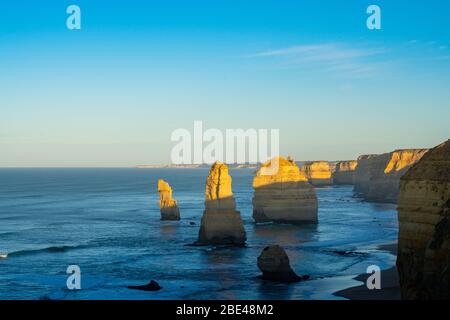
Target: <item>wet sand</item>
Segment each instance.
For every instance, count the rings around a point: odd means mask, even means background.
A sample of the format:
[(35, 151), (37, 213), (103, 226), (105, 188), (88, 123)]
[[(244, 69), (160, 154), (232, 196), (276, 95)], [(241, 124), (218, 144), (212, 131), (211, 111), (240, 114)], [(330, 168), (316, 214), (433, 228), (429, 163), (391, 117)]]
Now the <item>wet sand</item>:
[[(381, 289), (377, 290), (369, 290), (365, 284), (367, 279), (371, 275), (367, 274), (361, 274), (355, 277), (354, 279), (363, 283), (362, 285), (348, 288), (334, 293), (334, 295), (352, 300), (401, 300), (397, 268), (394, 266), (381, 272)], [(387, 251), (394, 255), (397, 255), (397, 243), (390, 243), (378, 247), (379, 250)]]

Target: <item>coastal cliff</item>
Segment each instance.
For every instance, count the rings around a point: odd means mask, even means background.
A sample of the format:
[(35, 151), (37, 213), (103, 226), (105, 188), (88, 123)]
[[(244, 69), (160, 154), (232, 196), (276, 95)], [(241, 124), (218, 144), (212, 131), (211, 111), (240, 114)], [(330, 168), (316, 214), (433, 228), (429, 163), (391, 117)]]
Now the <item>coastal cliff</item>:
[(165, 181), (159, 178), (158, 183), (158, 190), (160, 198), (159, 204), (160, 206), (161, 220), (180, 220), (180, 214), (178, 206), (176, 201), (172, 197), (172, 189), (169, 184)]
[(218, 161), (212, 165), (206, 181), (205, 196), (205, 208), (201, 222), (201, 226), (199, 232), (198, 244), (229, 245), (244, 245), (246, 240), (246, 236), (240, 212), (236, 210), (236, 206), (232, 191), (232, 179), (228, 172), (228, 166)]
[(450, 139), (446, 142), (432, 149), (419, 161), (405, 173), (401, 179), (398, 206), (399, 232), (397, 266), (399, 271), (402, 299), (450, 299)]
[(322, 186), (329, 185), (333, 184), (332, 168), (329, 162), (325, 161), (312, 161), (308, 162), (305, 162), (303, 166), (300, 168), (301, 172), (305, 175), (310, 183), (315, 186)]
[[(309, 222), (316, 223), (318, 207), (317, 198), (314, 188), (308, 183), (308, 179), (300, 170), (294, 161), (284, 159), (283, 157), (277, 157), (261, 165), (261, 168), (257, 171), (253, 181), (254, 194), (253, 201), (253, 217), (256, 222), (265, 222), (269, 221), (295, 223)], [(264, 174), (264, 169), (272, 166), (273, 162), (278, 164), (278, 170), (272, 174)]]
[(400, 179), (410, 167), (422, 158), (428, 149), (404, 149), (378, 155), (367, 155), (359, 157), (354, 175), (354, 192), (358, 194), (368, 201), (377, 202), (396, 203), (398, 198)]
[(354, 183), (354, 175), (358, 162), (355, 160), (351, 160), (349, 161), (340, 161), (336, 163), (335, 169), (333, 173), (333, 182), (334, 184), (343, 185), (353, 185)]
[(375, 163), (380, 159), (375, 159), (380, 155), (371, 154), (366, 155), (362, 155), (357, 158), (357, 165), (355, 169), (354, 176), (354, 187), (353, 191), (357, 194), (363, 195), (367, 193), (370, 187), (370, 181), (372, 173), (374, 170)]

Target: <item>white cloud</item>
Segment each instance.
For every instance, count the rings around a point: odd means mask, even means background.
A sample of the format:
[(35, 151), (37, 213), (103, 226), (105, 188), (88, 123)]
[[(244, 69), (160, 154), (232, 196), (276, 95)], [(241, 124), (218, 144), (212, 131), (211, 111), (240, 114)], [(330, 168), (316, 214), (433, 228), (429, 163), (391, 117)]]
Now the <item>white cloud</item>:
[(308, 67), (312, 67), (320, 71), (332, 72), (336, 75), (351, 77), (365, 77), (374, 75), (379, 68), (383, 65), (377, 62), (377, 58), (386, 51), (382, 48), (373, 48), (357, 47), (339, 43), (323, 43), (321, 44), (313, 44), (301, 45), (278, 49), (260, 52), (247, 56), (253, 58), (277, 58), (290, 65)]

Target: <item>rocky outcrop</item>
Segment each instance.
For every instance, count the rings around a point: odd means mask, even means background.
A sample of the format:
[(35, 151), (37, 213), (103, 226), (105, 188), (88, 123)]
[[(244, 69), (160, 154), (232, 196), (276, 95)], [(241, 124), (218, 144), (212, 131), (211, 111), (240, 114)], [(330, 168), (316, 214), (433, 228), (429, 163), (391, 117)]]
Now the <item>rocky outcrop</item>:
[(301, 172), (305, 175), (310, 183), (315, 186), (324, 186), (333, 184), (332, 168), (329, 162), (325, 161), (311, 161), (309, 162), (305, 162), (301, 168), (300, 167)]
[(159, 202), (160, 206), (161, 220), (180, 220), (180, 214), (179, 209), (176, 201), (172, 197), (172, 189), (169, 184), (165, 181), (159, 178), (158, 183), (158, 190), (160, 198)]
[(336, 165), (335, 169), (333, 173), (333, 183), (339, 185), (353, 185), (354, 183), (354, 174), (358, 163), (355, 159), (350, 161), (340, 161), (336, 163)]
[[(267, 221), (290, 223), (317, 223), (317, 218), (318, 206), (317, 197), (314, 188), (308, 183), (308, 179), (300, 170), (293, 160), (287, 160), (281, 157), (277, 157), (261, 165), (260, 169), (257, 171), (253, 181), (254, 194), (253, 201), (253, 217), (256, 222), (269, 222)], [(274, 166), (275, 163), (279, 169), (271, 173), (265, 170)]]
[(205, 199), (205, 208), (202, 219), (199, 233), (198, 244), (227, 245), (244, 245), (246, 240), (246, 236), (240, 212), (236, 210), (236, 206), (232, 191), (232, 180), (229, 174), (227, 165), (220, 162), (215, 162), (210, 169), (206, 182)]
[(361, 156), (358, 160), (354, 178), (355, 180), (354, 191), (368, 201), (377, 202), (396, 203), (398, 198), (400, 179), (411, 166), (422, 158), (428, 149), (406, 149), (404, 150), (397, 150), (392, 152), (379, 155)]
[(269, 246), (263, 249), (257, 261), (257, 266), (263, 273), (260, 277), (261, 279), (277, 281), (286, 282), (293, 282), (300, 281), (302, 278), (295, 273), (292, 269), (290, 265), (289, 259), (284, 249), (277, 245), (272, 245), (274, 246)]
[(152, 280), (147, 284), (146, 285), (128, 286), (127, 287), (127, 288), (136, 290), (149, 291), (157, 291), (162, 289), (162, 288), (156, 281)]
[(399, 271), (402, 299), (450, 299), (450, 139), (444, 143), (430, 150), (422, 159), (409, 169), (401, 179), (398, 206), (399, 230), (397, 266)]

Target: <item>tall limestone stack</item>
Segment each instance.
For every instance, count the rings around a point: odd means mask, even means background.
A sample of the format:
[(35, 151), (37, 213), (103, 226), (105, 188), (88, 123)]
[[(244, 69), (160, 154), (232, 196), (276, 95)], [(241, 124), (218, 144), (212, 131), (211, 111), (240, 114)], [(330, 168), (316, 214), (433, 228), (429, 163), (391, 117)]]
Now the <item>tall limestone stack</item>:
[(432, 149), (404, 175), (401, 179), (398, 206), (399, 230), (397, 265), (399, 271), (401, 291), (403, 299), (450, 299), (450, 139), (446, 142)]
[(329, 185), (333, 184), (332, 169), (329, 162), (325, 161), (311, 161), (309, 162), (305, 162), (301, 169), (302, 173), (306, 176), (311, 184), (315, 186), (322, 186)]
[(365, 155), (358, 158), (358, 163), (354, 175), (354, 192), (358, 194), (368, 201), (377, 202), (396, 203), (398, 195), (400, 179), (406, 171), (426, 153), (428, 149), (404, 149), (378, 155)]
[[(296, 223), (316, 223), (318, 219), (317, 215), (318, 209), (317, 197), (314, 188), (308, 183), (308, 179), (300, 170), (293, 160), (287, 160), (281, 157), (277, 157), (262, 164), (253, 181), (254, 194), (253, 201), (253, 217), (256, 222), (266, 222), (271, 221), (275, 222)], [(278, 170), (270, 174), (265, 174), (265, 169), (271, 167), (273, 163), (278, 163)]]
[(227, 165), (217, 161), (212, 166), (206, 181), (205, 200), (205, 208), (201, 222), (201, 226), (199, 232), (198, 244), (227, 245), (244, 245), (246, 240), (246, 236), (240, 212), (236, 210), (236, 206), (232, 191), (232, 180), (229, 174)]
[(343, 185), (353, 185), (354, 183), (354, 176), (355, 170), (357, 166), (357, 161), (353, 160), (349, 160), (351, 161), (341, 161), (337, 162), (335, 169), (333, 173), (333, 182), (334, 184)]
[(159, 178), (158, 183), (158, 190), (160, 198), (160, 203), (161, 220), (180, 220), (180, 214), (178, 206), (176, 201), (172, 197), (172, 189), (169, 184), (165, 181)]

